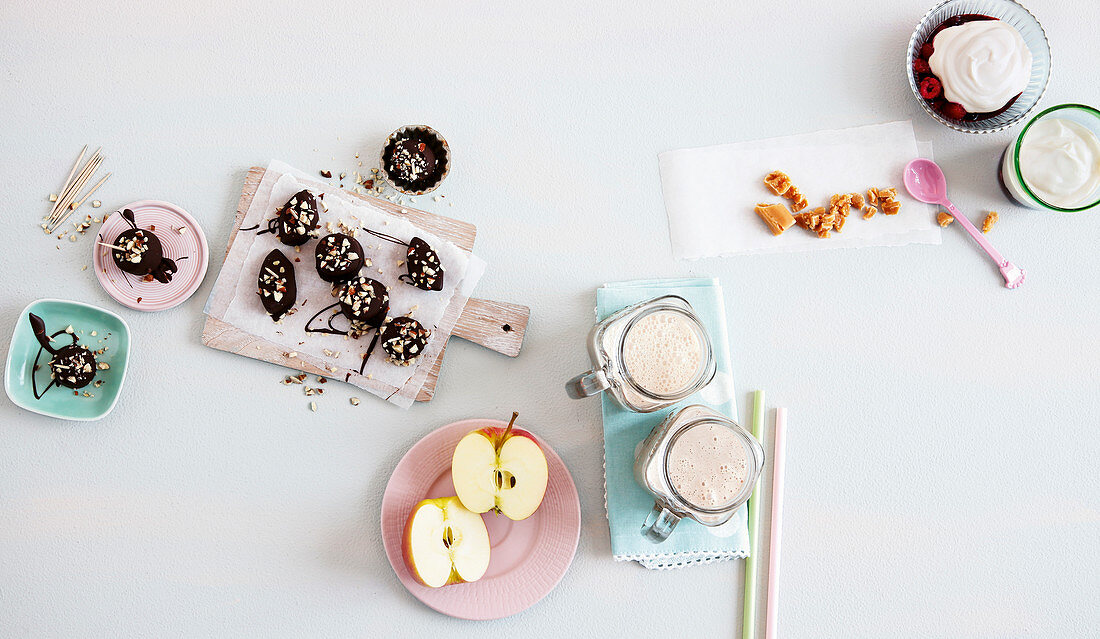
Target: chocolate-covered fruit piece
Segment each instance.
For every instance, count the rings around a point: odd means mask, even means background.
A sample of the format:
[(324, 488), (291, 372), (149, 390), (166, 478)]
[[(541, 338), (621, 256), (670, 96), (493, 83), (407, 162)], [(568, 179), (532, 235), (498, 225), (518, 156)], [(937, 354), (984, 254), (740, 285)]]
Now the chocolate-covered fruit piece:
[(406, 365), (409, 364), (422, 354), (431, 333), (420, 322), (410, 317), (403, 316), (392, 318), (381, 329), (379, 340), (391, 363)]
[(342, 313), (353, 323), (374, 326), (380, 325), (389, 309), (389, 301), (387, 289), (381, 282), (364, 276), (358, 276), (344, 284), (340, 289), (338, 297)]
[(152, 232), (141, 229), (127, 229), (118, 235), (114, 241), (114, 245), (122, 248), (112, 250), (112, 256), (113, 260), (120, 270), (138, 276), (148, 275), (161, 261), (163, 257), (163, 250), (158, 238)]
[(265, 257), (258, 275), (258, 294), (265, 310), (273, 320), (277, 322), (284, 317), (294, 305), (296, 300), (296, 284), (294, 268), (292, 263), (279, 249), (274, 249)]
[(364, 256), (362, 246), (354, 237), (341, 233), (335, 233), (323, 237), (316, 246), (316, 268), (321, 279), (327, 282), (336, 282), (348, 279), (356, 275), (364, 265)]
[(383, 170), (386, 176), (397, 189), (406, 193), (417, 194), (433, 190), (446, 176), (449, 170), (449, 149), (446, 143), (437, 132), (426, 126), (402, 127), (388, 138), (383, 150), (382, 159)]
[(159, 239), (152, 231), (139, 228), (132, 210), (126, 208), (122, 213), (122, 218), (132, 227), (120, 233), (115, 239), (114, 244), (117, 248), (111, 251), (113, 261), (120, 270), (141, 277), (151, 275), (160, 283), (168, 283), (177, 269), (175, 262), (163, 255), (163, 249)]
[[(79, 344), (76, 335), (69, 329), (58, 331), (51, 336), (47, 336), (44, 320), (31, 312), (29, 319), (33, 333), (41, 346), (33, 366), (37, 368), (38, 358), (44, 349), (52, 355), (48, 365), (53, 384), (76, 390), (88, 386), (96, 376), (97, 366), (94, 354), (87, 348)], [(67, 333), (73, 342), (58, 349), (53, 347), (51, 339)], [(32, 369), (32, 388), (35, 398), (40, 399), (49, 390), (49, 386), (40, 394), (37, 390), (37, 383)]]
[(316, 237), (319, 224), (319, 212), (320, 206), (318, 198), (307, 189), (303, 189), (290, 198), (278, 211), (276, 222), (276, 234), (281, 243), (290, 246), (299, 246), (306, 243), (310, 239)]
[(422, 290), (437, 291), (442, 290), (445, 271), (436, 252), (422, 238), (414, 237), (409, 243), (407, 253), (407, 273), (398, 278)]

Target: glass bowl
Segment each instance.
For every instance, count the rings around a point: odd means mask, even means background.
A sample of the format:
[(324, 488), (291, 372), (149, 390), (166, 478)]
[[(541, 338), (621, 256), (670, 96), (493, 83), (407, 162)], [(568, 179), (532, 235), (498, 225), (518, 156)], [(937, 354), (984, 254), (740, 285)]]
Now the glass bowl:
[(1030, 129), (1037, 123), (1048, 118), (1057, 118), (1066, 119), (1077, 123), (1100, 138), (1100, 110), (1084, 104), (1062, 104), (1044, 110), (1031, 119), (1023, 128), (1017, 137), (1008, 145), (1002, 158), (1000, 174), (1002, 186), (1012, 199), (1022, 205), (1030, 208), (1060, 212), (1074, 212), (1083, 211), (1100, 205), (1100, 189), (1095, 189), (1084, 205), (1070, 208), (1050, 204), (1039, 197), (1026, 182), (1019, 164), (1019, 158), (1023, 142)]
[[(1049, 43), (1042, 27), (1033, 14), (1014, 0), (944, 0), (931, 9), (920, 21), (909, 42), (905, 67), (912, 93), (922, 107), (933, 119), (954, 130), (967, 133), (990, 133), (1000, 131), (1012, 126), (1026, 117), (1038, 104), (1048, 85), (1051, 69), (1051, 55)], [(935, 29), (950, 18), (968, 14), (980, 14), (1006, 22), (1019, 32), (1032, 54), (1032, 71), (1027, 87), (1009, 108), (995, 116), (978, 121), (961, 121), (949, 119), (934, 110), (928, 102), (921, 96), (913, 69), (913, 63), (919, 56), (919, 49)]]

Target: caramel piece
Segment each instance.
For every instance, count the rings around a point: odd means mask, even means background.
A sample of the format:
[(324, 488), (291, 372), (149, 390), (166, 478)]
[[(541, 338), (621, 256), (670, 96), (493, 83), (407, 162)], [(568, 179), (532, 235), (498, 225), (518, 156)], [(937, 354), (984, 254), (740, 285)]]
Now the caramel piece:
[(894, 199), (885, 199), (887, 200), (882, 200), (881, 205), (882, 212), (886, 215), (895, 215), (900, 211), (901, 203)]
[(951, 214), (940, 211), (937, 216), (937, 220), (938, 224), (942, 227), (946, 227), (950, 225), (954, 222), (954, 218)]
[(877, 208), (869, 204), (868, 204), (863, 207), (863, 219), (869, 219), (875, 216), (878, 212)]
[(859, 193), (853, 193), (849, 195), (851, 204), (852, 207), (858, 210), (860, 210), (864, 207), (865, 201), (863, 194)]
[(871, 206), (877, 205), (878, 201), (877, 189), (872, 187), (867, 190), (867, 204)]
[(773, 171), (763, 178), (765, 183), (776, 195), (782, 196), (786, 194), (792, 185), (789, 176), (780, 171)]
[(892, 200), (897, 198), (897, 193), (896, 188), (890, 187), (892, 188), (880, 189), (876, 190), (878, 198), (881, 199), (890, 199)]
[(773, 235), (778, 236), (795, 224), (795, 219), (784, 204), (780, 203), (770, 204), (761, 203), (756, 205), (755, 210), (756, 214), (766, 223)]
[(999, 214), (994, 211), (990, 211), (987, 215), (982, 224), (982, 233), (989, 233), (992, 229), (994, 225), (999, 219)]

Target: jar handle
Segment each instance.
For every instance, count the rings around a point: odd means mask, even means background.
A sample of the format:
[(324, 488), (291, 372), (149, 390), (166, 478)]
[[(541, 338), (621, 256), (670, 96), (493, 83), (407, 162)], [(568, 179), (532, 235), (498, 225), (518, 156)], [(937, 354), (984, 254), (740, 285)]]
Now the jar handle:
[(597, 370), (584, 373), (573, 378), (566, 383), (566, 389), (569, 396), (575, 399), (580, 399), (594, 395), (608, 389), (611, 385), (606, 376), (602, 370)]
[(658, 503), (656, 503), (643, 524), (641, 531), (644, 537), (651, 542), (656, 543), (660, 543), (665, 541), (679, 522), (681, 517)]

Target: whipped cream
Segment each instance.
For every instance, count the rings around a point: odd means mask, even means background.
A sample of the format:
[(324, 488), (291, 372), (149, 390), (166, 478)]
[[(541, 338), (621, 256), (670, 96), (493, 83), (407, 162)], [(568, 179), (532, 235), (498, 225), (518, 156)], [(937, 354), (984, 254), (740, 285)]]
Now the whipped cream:
[(1021, 142), (1019, 157), (1020, 172), (1031, 191), (1046, 203), (1063, 208), (1076, 208), (1091, 203), (1096, 197), (1095, 193), (1100, 187), (1100, 140), (1095, 133), (1077, 122), (1061, 118), (1049, 118), (1040, 121), (1031, 126)]
[(997, 111), (1027, 87), (1031, 75), (1032, 55), (1019, 32), (1001, 20), (977, 20), (944, 29), (937, 34), (933, 41), (934, 51), (928, 61), (931, 70), (941, 81), (946, 99), (959, 104), (969, 113), (985, 113)]

